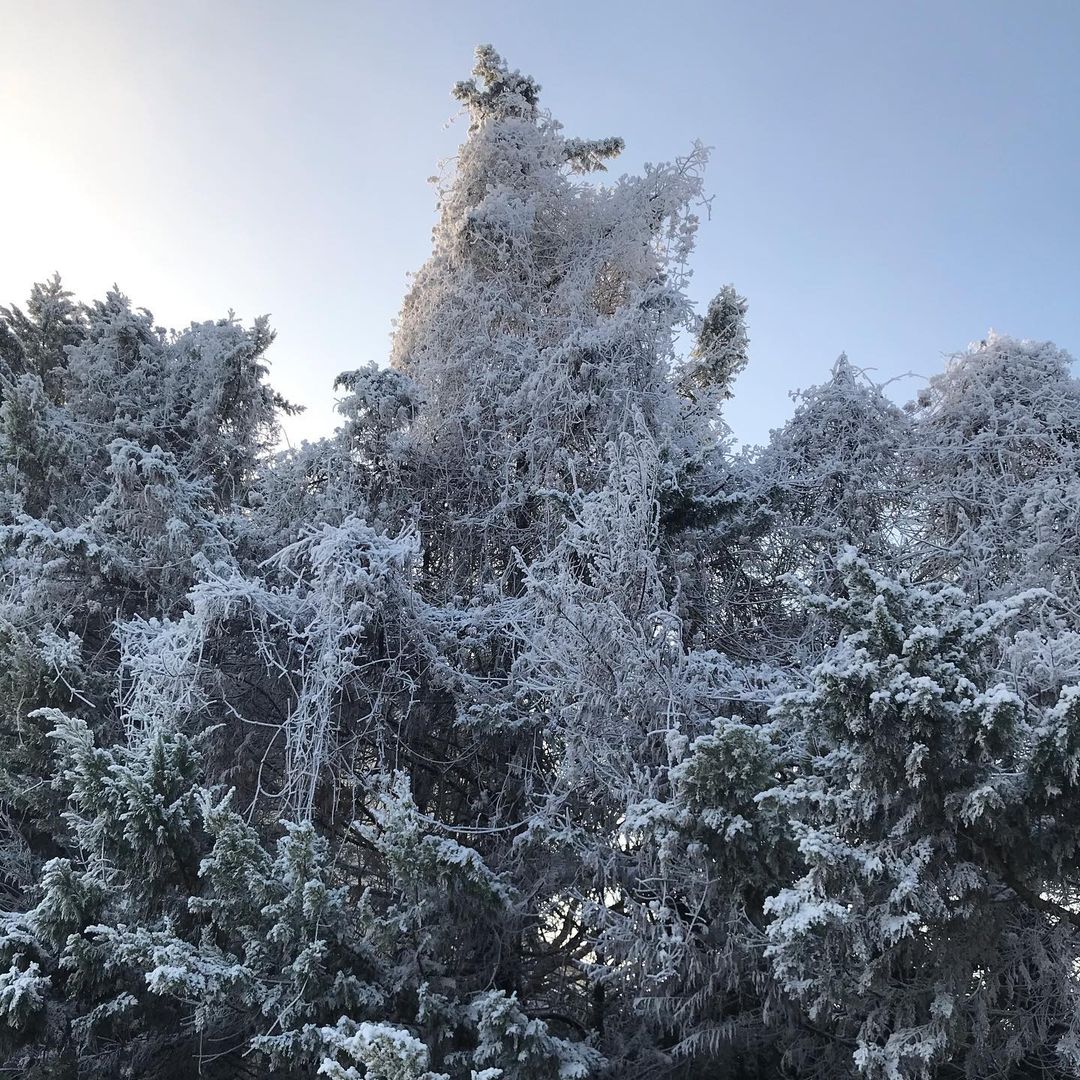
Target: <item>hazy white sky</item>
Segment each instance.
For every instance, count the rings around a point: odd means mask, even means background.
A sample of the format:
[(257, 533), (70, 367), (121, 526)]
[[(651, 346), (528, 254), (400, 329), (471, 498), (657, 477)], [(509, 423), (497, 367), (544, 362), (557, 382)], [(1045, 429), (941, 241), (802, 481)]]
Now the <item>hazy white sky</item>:
[(58, 269), (83, 300), (115, 283), (170, 327), (235, 311), (246, 319), (268, 311), (280, 335), (273, 351), (275, 385), (310, 411), (288, 425), (293, 441), (331, 429), (332, 381), (337, 371), (387, 356), (390, 327), (412, 270), (426, 257), (434, 211), (429, 177), (463, 135), (448, 88), (470, 70), (472, 46), (486, 40), (544, 85), (543, 101), (574, 136), (623, 135), (628, 149), (616, 172), (684, 152), (695, 137), (716, 148), (708, 180), (715, 209), (701, 230), (693, 293), (702, 305), (729, 279), (749, 298), (753, 364), (739, 382), (729, 416), (739, 437), (759, 442), (791, 412), (787, 391), (821, 380), (840, 350), (884, 377), (939, 369), (942, 356), (993, 328), (1080, 350), (1080, 64), (1080, 4), (1073, 0), (886, 2), (855, 0), (476, 3), (347, 3), (334, 0), (0, 0), (0, 303), (23, 300), (31, 283)]

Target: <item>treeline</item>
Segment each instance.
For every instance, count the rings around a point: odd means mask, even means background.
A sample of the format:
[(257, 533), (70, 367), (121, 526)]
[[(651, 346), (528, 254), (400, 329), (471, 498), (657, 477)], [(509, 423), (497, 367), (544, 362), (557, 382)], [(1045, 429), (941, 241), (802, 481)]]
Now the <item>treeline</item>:
[(336, 434), (286, 454), (275, 451), (284, 400), (268, 385), (269, 326), (227, 319), (167, 332), (118, 292), (81, 306), (54, 277), (0, 318), (0, 1060), (13, 1074), (41, 1078), (333, 1078), (337, 1080), (1059, 1079), (1080, 1073), (1080, 385), (1057, 347), (993, 335), (956, 357), (903, 409), (843, 356), (763, 449), (737, 450), (727, 432), (735, 379), (748, 361), (747, 302), (729, 286), (699, 315), (687, 293), (706, 151), (601, 185), (592, 180), (623, 144), (568, 138), (538, 103), (539, 86), (481, 47), (473, 79), (454, 88), (472, 124), (440, 199), (432, 256), (412, 281), (395, 334), (391, 362), (341, 374)]

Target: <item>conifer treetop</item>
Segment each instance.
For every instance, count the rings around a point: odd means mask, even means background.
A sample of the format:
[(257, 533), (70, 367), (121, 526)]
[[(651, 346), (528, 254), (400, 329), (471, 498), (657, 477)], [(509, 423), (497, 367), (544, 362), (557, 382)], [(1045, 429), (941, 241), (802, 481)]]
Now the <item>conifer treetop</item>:
[[(489, 44), (480, 44), (476, 50), (476, 62), (473, 69), (474, 78), (458, 82), (453, 89), (453, 96), (468, 108), (474, 129), (489, 121), (515, 118), (532, 124), (540, 120), (539, 97), (541, 86), (532, 77), (510, 69), (499, 53)], [(572, 170), (581, 173), (605, 170), (606, 161), (619, 155), (625, 147), (624, 139), (614, 136), (592, 140), (576, 138), (564, 140), (565, 159)]]

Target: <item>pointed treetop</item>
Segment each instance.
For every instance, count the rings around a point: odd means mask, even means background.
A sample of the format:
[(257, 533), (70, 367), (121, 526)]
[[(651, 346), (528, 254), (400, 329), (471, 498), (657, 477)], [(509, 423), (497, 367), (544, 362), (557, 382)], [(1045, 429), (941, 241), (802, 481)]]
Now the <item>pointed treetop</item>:
[[(489, 120), (502, 120), (513, 118), (534, 122), (541, 118), (538, 104), (541, 87), (533, 78), (511, 69), (491, 45), (479, 45), (476, 50), (476, 61), (473, 71), (474, 79), (460, 81), (453, 89), (453, 95), (469, 109), (474, 129)], [(604, 170), (606, 161), (619, 155), (624, 148), (624, 140), (611, 136), (594, 140), (566, 139), (564, 143), (565, 160), (574, 172), (583, 173)]]
[(694, 378), (699, 385), (716, 387), (724, 398), (731, 398), (733, 381), (747, 364), (749, 342), (746, 326), (747, 301), (729, 284), (723, 287), (720, 292), (710, 303), (701, 324), (694, 353)]
[(530, 120), (536, 117), (540, 86), (533, 78), (511, 70), (491, 45), (479, 45), (476, 50), (476, 61), (473, 71), (474, 79), (460, 81), (453, 89), (453, 96), (466, 105), (476, 126), (487, 119), (514, 116)]
[(846, 352), (842, 351), (837, 358), (832, 367), (831, 372), (831, 378), (834, 383), (839, 383), (852, 384), (855, 380), (856, 374), (862, 374), (852, 364), (847, 356)]

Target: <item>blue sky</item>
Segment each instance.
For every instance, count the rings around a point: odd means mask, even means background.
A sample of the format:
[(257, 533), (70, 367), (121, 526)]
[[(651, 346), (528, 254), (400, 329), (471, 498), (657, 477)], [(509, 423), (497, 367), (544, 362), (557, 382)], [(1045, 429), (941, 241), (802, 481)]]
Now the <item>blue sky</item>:
[[(469, 71), (473, 45), (486, 40), (544, 85), (543, 102), (574, 136), (623, 135), (628, 145), (616, 173), (683, 153), (696, 137), (715, 148), (708, 179), (714, 210), (701, 229), (692, 292), (701, 306), (728, 280), (749, 298), (752, 359), (728, 413), (737, 436), (758, 443), (791, 412), (788, 391), (820, 381), (841, 349), (880, 379), (939, 370), (943, 356), (994, 329), (1080, 350), (1080, 4), (1073, 2), (700, 2), (388, 3), (95, 0), (0, 0), (6, 54), (0, 68), (0, 188), (6, 220), (0, 238), (0, 302), (22, 301), (32, 281), (59, 269), (81, 298), (97, 296), (113, 281), (168, 326), (235, 311), (245, 319), (268, 311), (280, 334), (273, 355), (275, 384), (310, 410), (288, 426), (294, 441), (332, 428), (332, 380), (339, 370), (387, 357), (390, 329), (407, 281), (428, 253), (435, 195), (427, 180), (464, 134), (448, 89)], [(915, 379), (895, 384), (898, 398), (916, 392)]]

